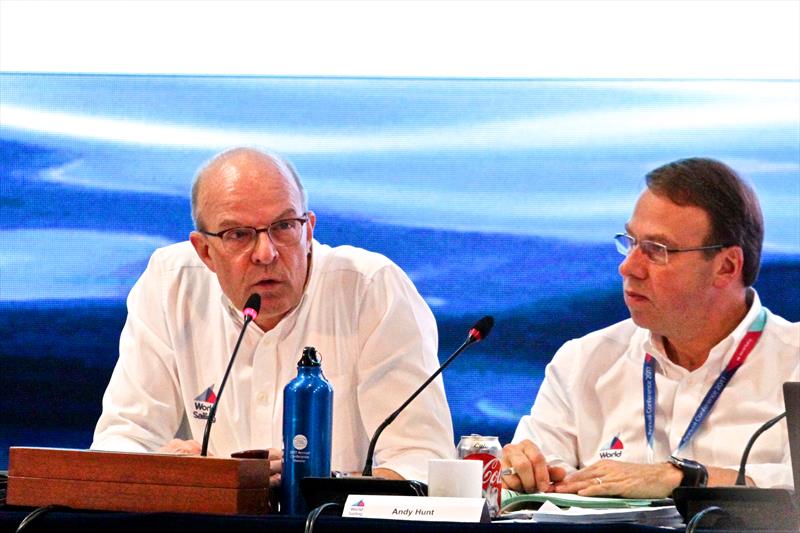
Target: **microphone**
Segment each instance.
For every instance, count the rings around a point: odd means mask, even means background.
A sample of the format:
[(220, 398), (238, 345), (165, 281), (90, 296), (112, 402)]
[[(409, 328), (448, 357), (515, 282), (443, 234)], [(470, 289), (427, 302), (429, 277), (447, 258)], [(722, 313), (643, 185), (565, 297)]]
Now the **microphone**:
[(365, 464), (361, 477), (308, 477), (301, 480), (301, 491), (310, 509), (331, 502), (344, 504), (348, 494), (371, 494), (421, 496), (427, 495), (427, 488), (424, 484), (414, 480), (391, 480), (372, 477), (373, 457), (377, 441), (383, 431), (454, 359), (468, 347), (486, 338), (495, 324), (492, 316), (484, 316), (470, 329), (466, 340), (404, 403), (380, 424), (370, 441)]
[(478, 321), (470, 330), (466, 340), (413, 394), (377, 428), (370, 442), (366, 460), (362, 475), (366, 477), (372, 476), (372, 470), (373, 456), (377, 441), (384, 429), (393, 422), (396, 418), (428, 385), (461, 353), (469, 346), (482, 340), (487, 337), (494, 324), (494, 319), (490, 316), (485, 316)]
[(200, 456), (207, 456), (210, 433), (220, 399), (225, 385), (248, 324), (256, 318), (260, 309), (261, 301), (261, 296), (256, 293), (252, 293), (246, 301), (243, 311), (244, 323), (242, 327), (236, 344), (232, 354), (214, 402), (209, 412), (205, 428)]
[(672, 496), (678, 510), (686, 523), (698, 527), (704, 516), (709, 514), (718, 516), (713, 528), (781, 529), (785, 526), (790, 529), (798, 526), (798, 510), (794, 508), (793, 493), (787, 489), (746, 487), (745, 470), (751, 448), (759, 436), (776, 424), (787, 415), (783, 413), (769, 420), (757, 429), (746, 444), (741, 460), (735, 485), (726, 487), (679, 487), (674, 490)]
[(788, 414), (784, 411), (783, 413), (773, 418), (762, 425), (750, 438), (746, 446), (741, 459), (740, 466), (735, 484), (737, 486), (746, 486), (745, 473), (746, 465), (752, 446), (760, 435), (777, 423)]

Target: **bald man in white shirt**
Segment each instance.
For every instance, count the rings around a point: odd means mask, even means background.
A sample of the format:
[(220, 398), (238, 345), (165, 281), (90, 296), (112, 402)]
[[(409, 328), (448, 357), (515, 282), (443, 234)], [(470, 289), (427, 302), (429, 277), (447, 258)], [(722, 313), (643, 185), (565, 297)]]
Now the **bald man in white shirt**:
[[(252, 326), (246, 330), (211, 432), (209, 452), (217, 457), (248, 449), (271, 449), (273, 486), (280, 481), (283, 387), (297, 375), (296, 364), (305, 346), (315, 346), (322, 357), (323, 372), (334, 388), (332, 452), (332, 469), (358, 473), (364, 466), (370, 436), (391, 412), (438, 368), (436, 323), (432, 313), (405, 273), (386, 257), (350, 246), (329, 247), (312, 238), (317, 216), (309, 208), (301, 181), (289, 163), (276, 155), (242, 147), (216, 156), (198, 174), (192, 192), (192, 213), (196, 228), (189, 241), (158, 249), (128, 297), (128, 317), (120, 339), (120, 356), (106, 392), (92, 447), (105, 450), (198, 453), (207, 417), (243, 323), (241, 311), (250, 293), (261, 295), (261, 308)], [(419, 396), (382, 435), (375, 452), (376, 477), (426, 480), (428, 459), (454, 457), (455, 451), (451, 418), (440, 377)]]

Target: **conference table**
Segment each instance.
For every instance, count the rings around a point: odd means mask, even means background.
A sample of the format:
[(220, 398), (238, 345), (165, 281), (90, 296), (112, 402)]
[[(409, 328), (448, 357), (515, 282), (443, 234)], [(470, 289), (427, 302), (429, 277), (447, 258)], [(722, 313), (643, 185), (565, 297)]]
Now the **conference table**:
[[(137, 513), (56, 509), (40, 515), (23, 529), (25, 533), (43, 532), (76, 533), (94, 532), (133, 533), (151, 533), (159, 531), (202, 533), (259, 533), (272, 532), (303, 533), (306, 520), (304, 516), (263, 515), (221, 515), (166, 513)], [(347, 518), (331, 515), (321, 515), (312, 530), (317, 533), (351, 532), (418, 533), (450, 532), (455, 533), (509, 533), (516, 532), (539, 533), (564, 532), (582, 533), (587, 532), (651, 533), (679, 530), (674, 530), (631, 524), (544, 524), (499, 522), (483, 523), (432, 522), (357, 518)], [(0, 533), (13, 533), (33, 508), (6, 506), (0, 508)]]

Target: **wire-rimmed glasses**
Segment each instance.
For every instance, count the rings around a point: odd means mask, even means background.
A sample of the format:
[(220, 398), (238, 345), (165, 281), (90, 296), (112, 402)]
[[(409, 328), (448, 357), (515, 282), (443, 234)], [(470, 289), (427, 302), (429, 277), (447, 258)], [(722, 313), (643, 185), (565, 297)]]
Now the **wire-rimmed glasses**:
[(665, 265), (668, 263), (669, 253), (676, 253), (693, 251), (710, 250), (725, 248), (727, 245), (719, 244), (688, 248), (669, 248), (665, 245), (660, 243), (648, 240), (639, 240), (625, 233), (619, 233), (614, 236), (617, 251), (622, 255), (627, 257), (637, 246), (649, 261), (659, 265)]

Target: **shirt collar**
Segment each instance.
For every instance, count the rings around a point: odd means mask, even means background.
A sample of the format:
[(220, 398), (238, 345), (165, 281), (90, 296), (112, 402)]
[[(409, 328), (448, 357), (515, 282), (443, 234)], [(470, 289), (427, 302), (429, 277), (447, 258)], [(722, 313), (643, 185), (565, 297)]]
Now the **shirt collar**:
[[(745, 316), (732, 332), (712, 348), (704, 367), (715, 369), (719, 371), (725, 366), (733, 355), (735, 349), (744, 337), (749, 328), (756, 319), (761, 311), (762, 306), (756, 290), (750, 287), (746, 289), (746, 302), (750, 307)], [(644, 358), (644, 354), (649, 353), (655, 358), (658, 366), (662, 369), (674, 367), (678, 369), (682, 368), (671, 362), (665, 354), (662, 336), (653, 333), (646, 329), (646, 334), (641, 344), (642, 348), (641, 358)]]

